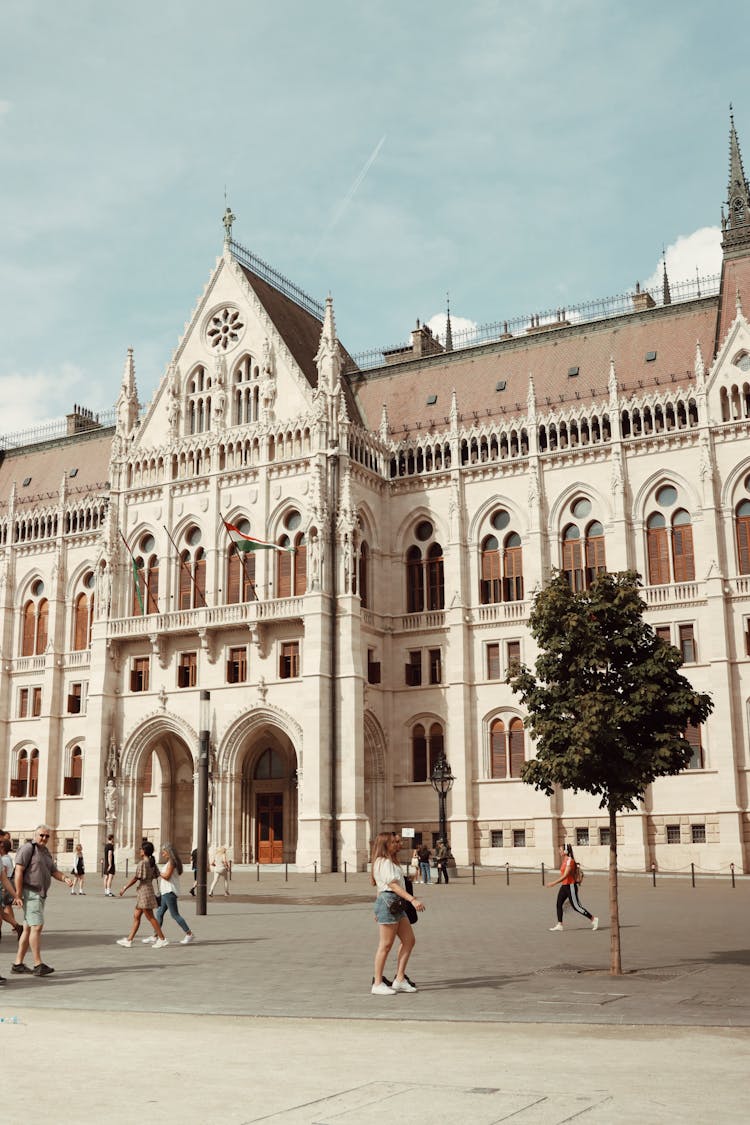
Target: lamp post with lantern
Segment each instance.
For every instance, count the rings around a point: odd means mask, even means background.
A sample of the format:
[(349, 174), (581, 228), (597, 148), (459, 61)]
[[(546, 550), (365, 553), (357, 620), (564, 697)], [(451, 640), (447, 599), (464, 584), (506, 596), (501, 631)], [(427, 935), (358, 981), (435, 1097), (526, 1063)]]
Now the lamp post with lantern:
[(435, 763), (430, 778), (431, 784), (438, 796), (439, 802), (439, 833), (446, 846), (449, 847), (447, 832), (446, 811), (446, 799), (456, 779), (452, 773), (451, 768), (443, 755)]

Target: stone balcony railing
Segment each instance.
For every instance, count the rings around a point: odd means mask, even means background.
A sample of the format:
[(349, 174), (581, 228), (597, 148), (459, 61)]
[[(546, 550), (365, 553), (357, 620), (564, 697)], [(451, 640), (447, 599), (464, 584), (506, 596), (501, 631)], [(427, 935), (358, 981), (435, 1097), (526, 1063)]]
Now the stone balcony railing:
[(118, 640), (142, 636), (187, 633), (236, 625), (250, 626), (302, 618), (305, 601), (301, 596), (218, 606), (205, 607), (109, 620), (108, 635), (111, 640)]

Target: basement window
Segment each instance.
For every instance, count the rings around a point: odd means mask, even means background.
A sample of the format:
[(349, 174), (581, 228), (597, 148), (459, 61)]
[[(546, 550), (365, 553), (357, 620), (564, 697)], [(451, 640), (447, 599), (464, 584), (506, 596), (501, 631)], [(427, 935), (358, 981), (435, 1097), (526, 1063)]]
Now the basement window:
[(650, 351), (645, 354), (645, 362), (654, 362), (657, 357), (657, 351)]
[(575, 377), (579, 375), (580, 368), (577, 366), (571, 366), (568, 370), (568, 377)]
[(505, 390), (507, 386), (507, 380), (501, 380), (496, 383), (496, 392), (500, 392)]
[(437, 394), (432, 394), (427, 397), (426, 404), (429, 406), (435, 405), (437, 402)]

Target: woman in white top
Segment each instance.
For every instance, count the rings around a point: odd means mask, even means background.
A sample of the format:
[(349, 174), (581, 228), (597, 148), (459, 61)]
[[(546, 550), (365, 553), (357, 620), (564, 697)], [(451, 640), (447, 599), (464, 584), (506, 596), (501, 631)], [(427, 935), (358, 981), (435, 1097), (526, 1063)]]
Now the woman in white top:
[(214, 873), (214, 877), (209, 892), (209, 897), (213, 895), (216, 886), (219, 879), (223, 877), (224, 883), (224, 892), (227, 897), (230, 893), (229, 888), (229, 881), (230, 863), (225, 846), (219, 846), (216, 850), (213, 860), (210, 865)]
[[(404, 903), (411, 903), (416, 910), (422, 912), (425, 908), (423, 903), (410, 895), (406, 890), (403, 872), (397, 861), (398, 853), (401, 847), (401, 839), (395, 832), (379, 833), (376, 838), (372, 854), (371, 881), (378, 891), (374, 909), (376, 919), (379, 925), (379, 942), (374, 961), (374, 977), (371, 992), (376, 995), (394, 995), (399, 992), (415, 992), (416, 988), (406, 977), (406, 967), (415, 943), (415, 939), (411, 923), (404, 912)], [(391, 986), (383, 981), (383, 973), (388, 955), (397, 935), (400, 941), (396, 976)]]
[[(160, 927), (166, 914), (167, 910), (183, 931), (185, 935), (181, 940), (180, 944), (189, 944), (196, 940), (188, 924), (178, 911), (177, 902), (179, 894), (179, 877), (182, 873), (183, 867), (182, 863), (172, 844), (168, 842), (162, 846), (160, 857), (163, 865), (160, 866), (159, 891), (161, 902), (154, 914)], [(155, 942), (154, 936), (142, 939), (144, 944)]]

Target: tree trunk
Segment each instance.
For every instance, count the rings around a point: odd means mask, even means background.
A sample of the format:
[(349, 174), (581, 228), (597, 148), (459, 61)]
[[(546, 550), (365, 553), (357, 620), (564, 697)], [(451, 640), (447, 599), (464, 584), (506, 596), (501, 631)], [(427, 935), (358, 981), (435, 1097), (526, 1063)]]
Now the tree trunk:
[(617, 845), (616, 822), (616, 809), (609, 804), (610, 845), (609, 850), (609, 897), (610, 919), (610, 975), (622, 975), (618, 895)]

